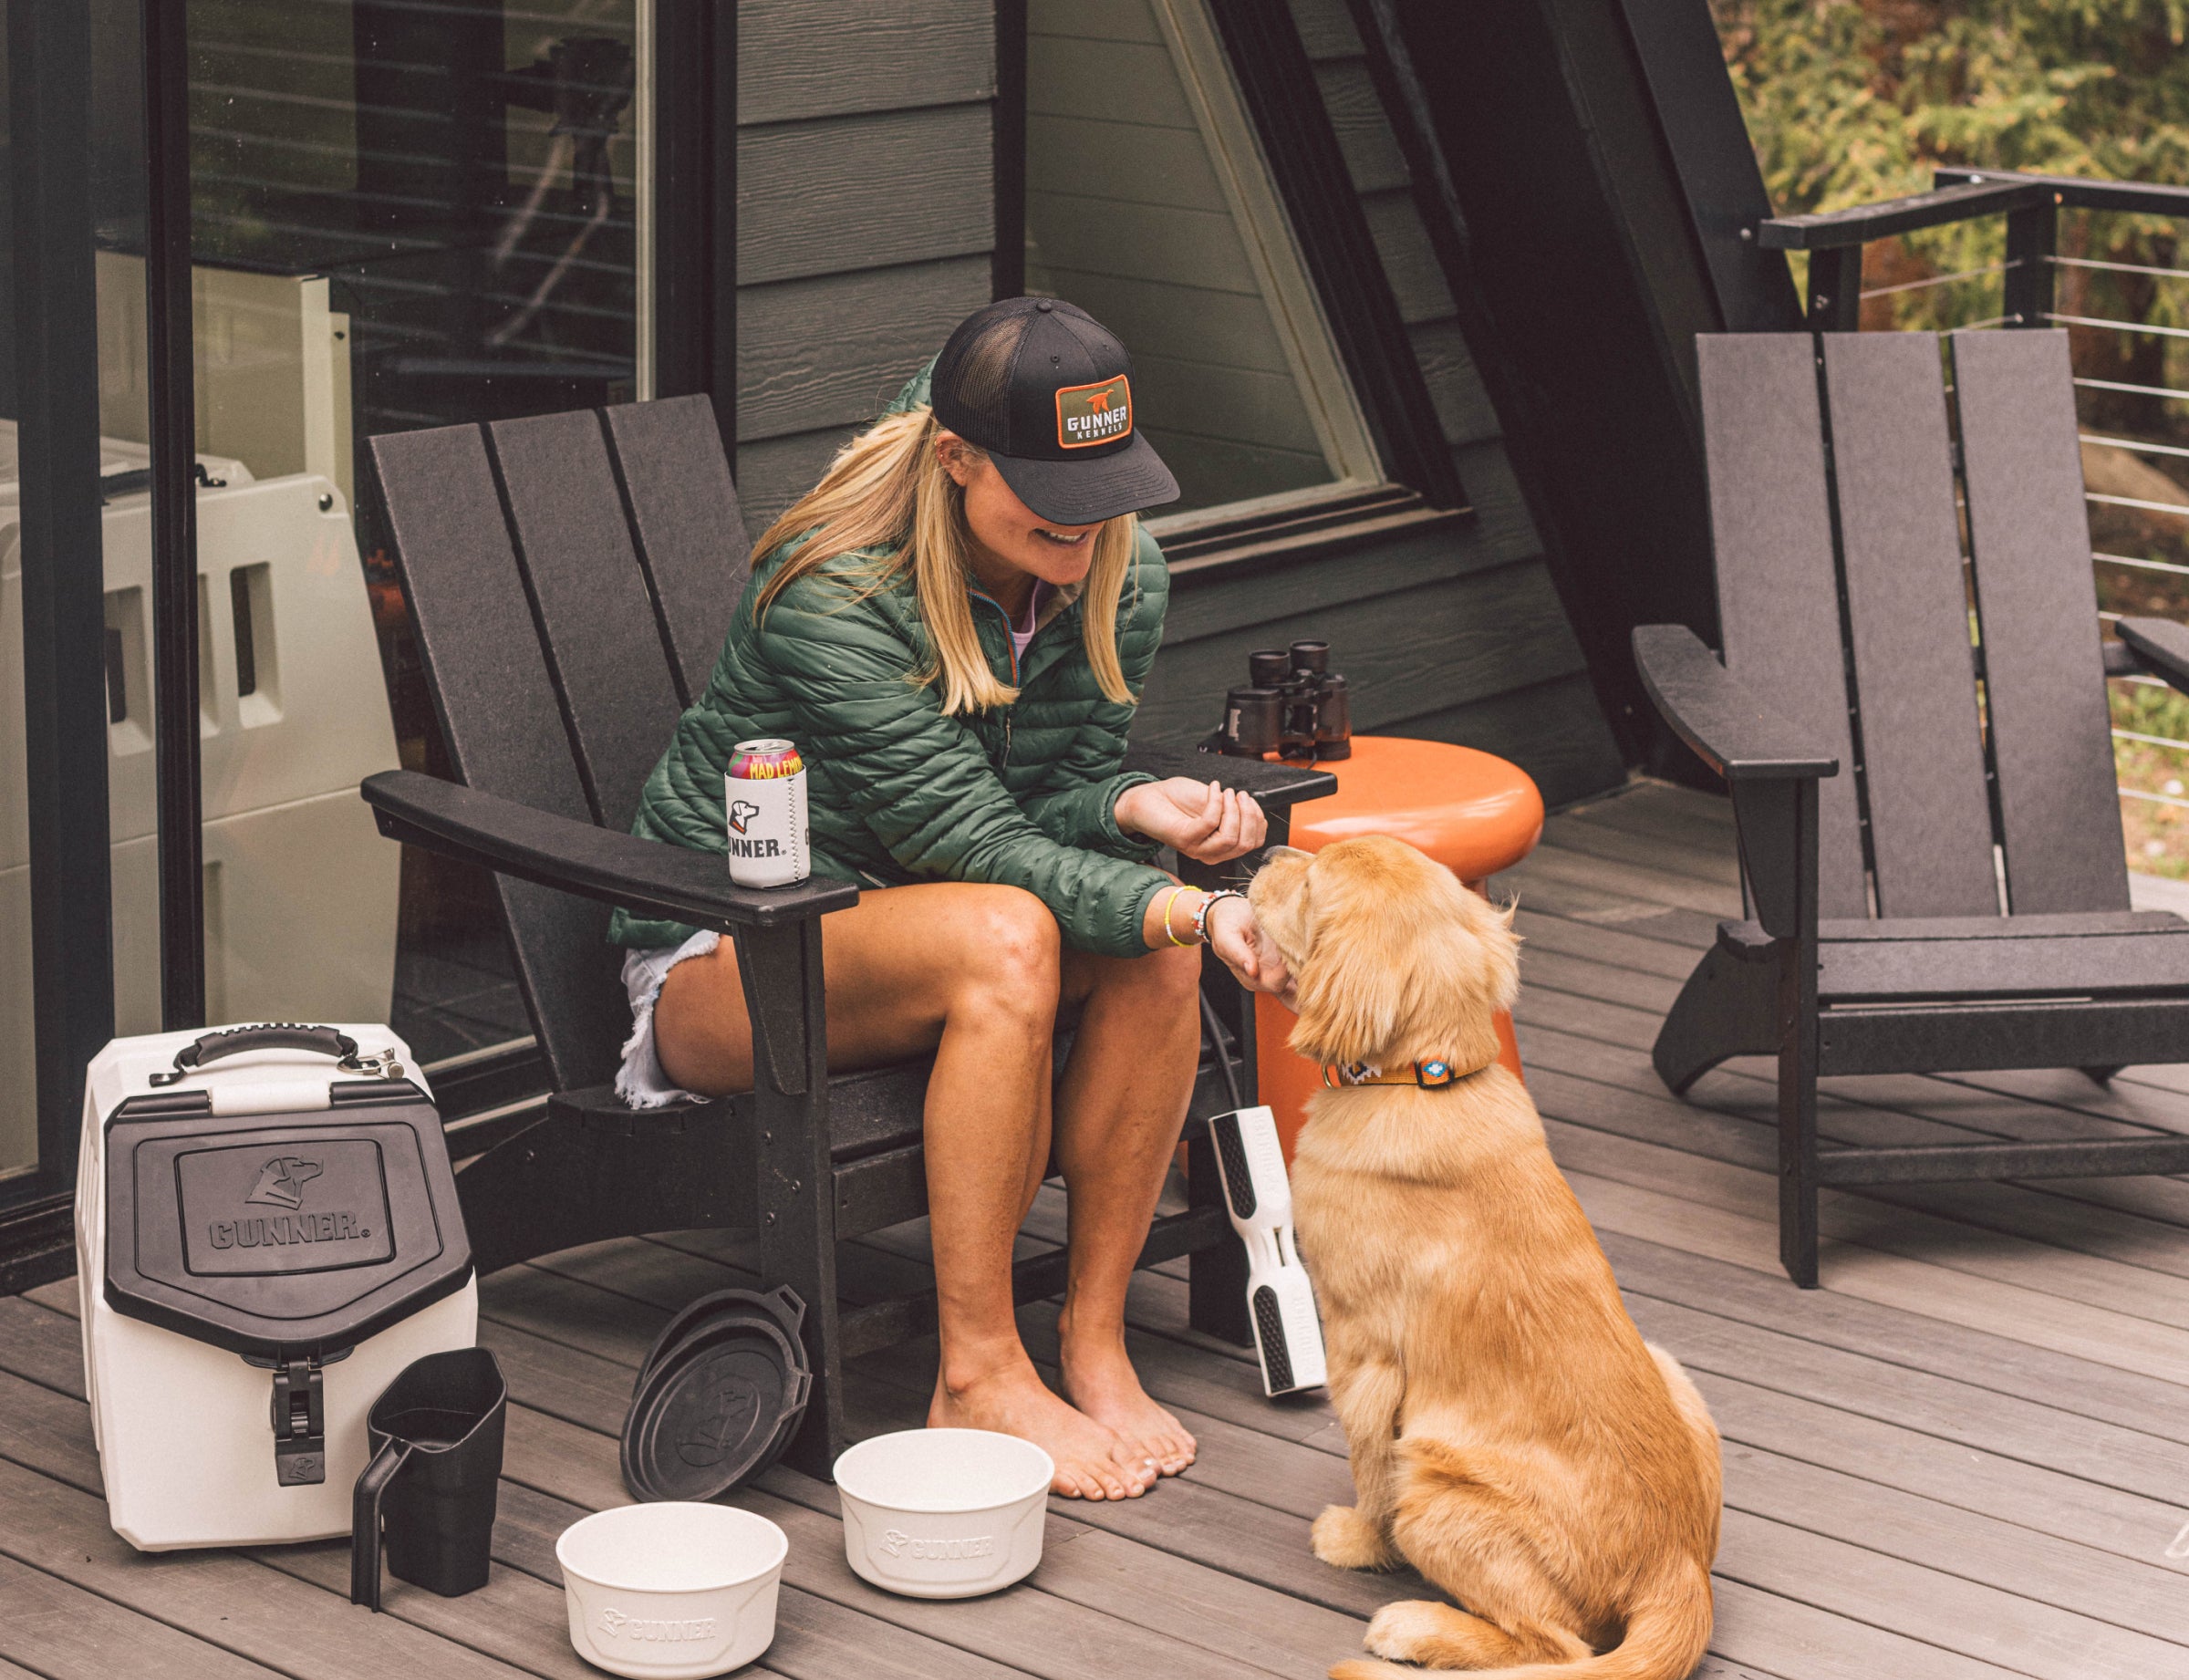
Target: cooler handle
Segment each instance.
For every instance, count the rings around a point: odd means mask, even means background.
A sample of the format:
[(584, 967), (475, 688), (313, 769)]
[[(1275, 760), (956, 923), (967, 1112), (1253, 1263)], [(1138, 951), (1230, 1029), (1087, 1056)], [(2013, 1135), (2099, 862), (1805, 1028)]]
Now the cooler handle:
[(377, 1613), (381, 1608), (382, 1499), (388, 1487), (403, 1467), (413, 1449), (413, 1442), (390, 1436), (358, 1478), (354, 1488), (350, 1598), (353, 1603), (364, 1605)]
[(365, 1065), (358, 1060), (358, 1042), (331, 1027), (287, 1023), (258, 1023), (205, 1033), (176, 1053), (171, 1072), (151, 1074), (149, 1083), (155, 1087), (177, 1084), (190, 1073), (227, 1056), (265, 1050), (294, 1050), (332, 1056), (345, 1068), (361, 1072)]

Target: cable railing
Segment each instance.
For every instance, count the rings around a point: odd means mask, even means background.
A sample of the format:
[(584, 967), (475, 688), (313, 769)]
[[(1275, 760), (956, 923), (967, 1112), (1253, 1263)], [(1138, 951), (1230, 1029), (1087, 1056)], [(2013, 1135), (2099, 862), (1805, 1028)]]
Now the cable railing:
[[(2189, 220), (2189, 189), (1969, 169), (1938, 169), (1931, 192), (1839, 212), (1772, 219), (1754, 230), (1760, 245), (1808, 255), (1807, 317), (1813, 331), (1858, 331), (1864, 314), (1927, 315), (1925, 324), (1957, 329), (2059, 327), (2070, 330), (2101, 623), (2149, 614), (2189, 621), (2189, 296), (2166, 284), (2189, 278), (2189, 264), (2173, 264), (2173, 230)], [(2189, 703), (2154, 678), (2130, 676), (2111, 679), (2111, 733), (2133, 867), (2189, 877)], [(1993, 261), (1962, 244), (1952, 271), (1905, 277), (1905, 266), (1863, 285), (1864, 246), (1992, 217), (2004, 219), (2004, 251)]]

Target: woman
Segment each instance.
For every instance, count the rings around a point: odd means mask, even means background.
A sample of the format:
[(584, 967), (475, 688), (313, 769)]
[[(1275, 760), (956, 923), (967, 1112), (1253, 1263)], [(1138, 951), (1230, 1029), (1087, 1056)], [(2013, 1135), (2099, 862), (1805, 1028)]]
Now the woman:
[[(1198, 946), (1206, 940), (1248, 985), (1283, 986), (1258, 950), (1245, 898), (1182, 887), (1148, 861), (1165, 845), (1207, 863), (1236, 858), (1264, 843), (1264, 814), (1244, 793), (1119, 772), (1136, 701), (1159, 643), (1167, 583), (1160, 553), (1134, 515), (1179, 492), (1133, 422), (1129, 362), (1119, 344), (1082, 311), (1051, 299), (1017, 298), (992, 305), (962, 323), (933, 363), (758, 542), (754, 570), (706, 693), (685, 715), (645, 791), (635, 829), (648, 837), (723, 851), (723, 767), (737, 740), (787, 734), (807, 762), (814, 868), (873, 888), (823, 923), (830, 1062), (843, 1070), (935, 1053), (923, 1120), (942, 1353), (929, 1424), (1000, 1429), (1040, 1443), (1056, 1461), (1055, 1491), (1094, 1499), (1134, 1497), (1193, 1461), (1193, 1437), (1144, 1392), (1125, 1352), (1126, 1290), (1179, 1135), (1198, 1057)], [(639, 1104), (751, 1088), (752, 1042), (731, 942), (618, 914), (611, 937), (633, 949), (625, 969), (636, 1024), (618, 1088)], [(1058, 1323), (1063, 1399), (1043, 1384), (1018, 1337), (1009, 1276), (1014, 1239), (1042, 1179), (1053, 1138), (1070, 1195), (1069, 1279)], [(1052, 1101), (1052, 1033), (1060, 1007), (1080, 1011), (1071, 1053)]]

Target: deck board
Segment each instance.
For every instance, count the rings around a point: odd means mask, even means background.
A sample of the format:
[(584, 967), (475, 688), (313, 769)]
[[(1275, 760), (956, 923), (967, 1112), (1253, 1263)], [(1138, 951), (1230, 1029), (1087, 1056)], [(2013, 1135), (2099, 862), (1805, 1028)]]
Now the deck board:
[[(1648, 787), (1554, 817), (1537, 853), (1492, 888), (1519, 901), (1525, 989), (1515, 1016), (1547, 1136), (1600, 1233), (1638, 1324), (1686, 1364), (1724, 1431), (1727, 1494), (1713, 1648), (1696, 1680), (2097, 1680), (2189, 1672), (2189, 1559), (2171, 1558), (2189, 1499), (2189, 1180), (2152, 1178), (1902, 1187), (1827, 1195), (1822, 1290), (1794, 1291), (1776, 1261), (1772, 1069), (1751, 1058), (1712, 1073), (1683, 1103), (1663, 1091), (1647, 1060), (1659, 1017), (1722, 918), (1741, 908), (1724, 802), (1683, 788)], [(636, 1368), (668, 1314), (700, 1291), (750, 1279), (750, 1244), (718, 1232), (681, 1232), (568, 1251), (484, 1281), (481, 1335), (509, 1374), (513, 1400), (493, 1578), (482, 1593), (449, 1602), (391, 1582), (383, 1617), (349, 1607), (339, 1545), (139, 1557), (106, 1530), (83, 1395), (73, 1281), (0, 1301), (0, 1680), (145, 1672), (184, 1680), (587, 1675), (564, 1640), (554, 1537), (585, 1511), (624, 1501), (615, 1447)], [(1348, 1489), (1343, 1435), (1324, 1397), (1267, 1402), (1250, 1357), (1190, 1330), (1183, 1261), (1135, 1278), (1127, 1342), (1150, 1389), (1199, 1435), (1203, 1457), (1187, 1478), (1118, 1506), (1053, 1502), (1043, 1570), (1026, 1585), (971, 1604), (916, 1603), (866, 1587), (845, 1565), (833, 1489), (780, 1467), (739, 1498), (792, 1532), (776, 1641), (758, 1672), (815, 1680), (867, 1673), (922, 1680), (1098, 1680), (1141, 1672), (1193, 1680), (1312, 1677), (1357, 1647), (1364, 1616), (1419, 1581), (1330, 1571), (1308, 1552), (1309, 1520)], [(2105, 1088), (2070, 1070), (1828, 1080), (1820, 1106), (1825, 1135), (1848, 1144), (2189, 1133), (2189, 1068), (2129, 1069)], [(860, 1434), (920, 1421), (936, 1357), (931, 1337), (853, 1362), (846, 1412)], [(909, 1226), (846, 1247), (845, 1293), (860, 1300), (924, 1277), (925, 1232)], [(1028, 1252), (1062, 1240), (1065, 1203), (1045, 1187), (1021, 1242)], [(1053, 1310), (1036, 1303), (1019, 1315), (1030, 1353), (1054, 1380)]]
[(17, 1656), (39, 1665), (36, 1672), (49, 1680), (112, 1680), (119, 1675), (152, 1675), (182, 1671), (210, 1680), (275, 1680), (279, 1672), (215, 1647), (62, 1578), (0, 1555), (0, 1600), (9, 1613), (0, 1616), (0, 1680), (10, 1680), (33, 1673), (6, 1659)]

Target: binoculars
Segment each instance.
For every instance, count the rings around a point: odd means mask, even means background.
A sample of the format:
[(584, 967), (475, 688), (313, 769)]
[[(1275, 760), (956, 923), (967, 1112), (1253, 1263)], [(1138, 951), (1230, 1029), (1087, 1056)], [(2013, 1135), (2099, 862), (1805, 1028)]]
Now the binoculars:
[(1351, 757), (1349, 694), (1345, 677), (1329, 669), (1329, 644), (1319, 639), (1293, 642), (1288, 650), (1260, 650), (1249, 654), (1249, 685), (1228, 690), (1222, 723), (1203, 749), (1231, 756), (1262, 758), (1271, 753), (1288, 761), (1338, 761)]

